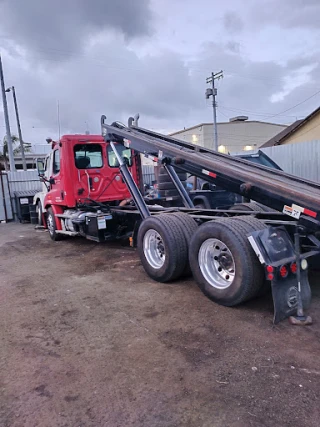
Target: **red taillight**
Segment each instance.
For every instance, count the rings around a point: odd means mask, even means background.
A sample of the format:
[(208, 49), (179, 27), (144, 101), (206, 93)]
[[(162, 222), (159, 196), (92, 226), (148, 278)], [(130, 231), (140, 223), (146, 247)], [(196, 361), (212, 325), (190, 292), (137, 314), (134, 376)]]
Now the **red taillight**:
[(296, 274), (297, 270), (297, 266), (296, 262), (293, 262), (290, 267), (292, 273)]
[(266, 268), (267, 272), (269, 273), (273, 273), (274, 269), (274, 267), (270, 265), (269, 264)]
[(272, 273), (270, 273), (267, 275), (267, 279), (271, 281), (273, 280), (274, 276)]
[(284, 265), (282, 265), (279, 270), (280, 274), (281, 277), (283, 278), (287, 277), (288, 273), (288, 270), (286, 266)]

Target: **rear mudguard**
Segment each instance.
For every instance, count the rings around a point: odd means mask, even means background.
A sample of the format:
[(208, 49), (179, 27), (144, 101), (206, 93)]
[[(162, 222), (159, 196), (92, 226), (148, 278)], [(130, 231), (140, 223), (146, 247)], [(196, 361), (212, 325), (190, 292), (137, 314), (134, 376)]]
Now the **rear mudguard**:
[[(297, 275), (290, 270), (290, 264), (296, 261), (296, 256), (292, 240), (284, 227), (273, 227), (269, 226), (268, 228), (253, 232), (248, 238), (251, 245), (261, 263), (263, 264), (266, 271), (266, 279), (271, 280), (271, 284), (274, 308), (274, 324), (278, 323), (282, 320), (297, 313), (298, 295), (298, 286)], [(308, 269), (301, 270), (301, 295), (302, 305), (305, 310), (309, 307), (311, 300), (311, 292), (308, 277)], [(280, 273), (281, 266), (287, 266), (287, 277), (282, 277)], [(307, 253), (302, 256), (306, 257)]]
[[(285, 279), (275, 278), (271, 283), (272, 293), (274, 308), (274, 324), (276, 324), (292, 315), (296, 315), (297, 311), (298, 291), (297, 278), (292, 275)], [(307, 270), (301, 270), (301, 295), (303, 308), (306, 309), (310, 306), (311, 300), (311, 291), (308, 279), (308, 274)]]

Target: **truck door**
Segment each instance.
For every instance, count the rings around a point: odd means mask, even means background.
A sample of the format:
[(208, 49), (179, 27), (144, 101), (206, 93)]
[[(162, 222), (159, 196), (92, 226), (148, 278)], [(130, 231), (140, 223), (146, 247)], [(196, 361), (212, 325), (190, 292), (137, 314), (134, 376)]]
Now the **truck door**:
[[(108, 159), (109, 151), (106, 152), (106, 145), (93, 142), (74, 145), (74, 157), (75, 165), (77, 170), (76, 175), (76, 179), (79, 187), (76, 191), (76, 198), (86, 199), (87, 198), (94, 200), (103, 201), (121, 200), (129, 196), (127, 188), (121, 177), (118, 166), (114, 163), (113, 159)], [(129, 150), (130, 154), (128, 162), (131, 163), (131, 151)]]
[(64, 192), (62, 188), (61, 187), (61, 177), (60, 156), (60, 152), (59, 148), (57, 148), (53, 151), (52, 156), (52, 174), (50, 174), (50, 195), (51, 203), (56, 204), (62, 204), (63, 202), (64, 196)]

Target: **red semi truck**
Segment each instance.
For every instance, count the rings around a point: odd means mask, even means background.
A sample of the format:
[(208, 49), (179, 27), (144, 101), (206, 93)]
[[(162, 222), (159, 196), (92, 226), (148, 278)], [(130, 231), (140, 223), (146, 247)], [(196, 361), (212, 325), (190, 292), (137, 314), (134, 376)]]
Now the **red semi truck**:
[[(42, 193), (38, 193), (35, 198), (41, 223), (47, 227), (52, 240), (59, 240), (64, 235), (73, 235), (80, 234), (89, 239), (103, 241), (117, 237), (123, 237), (124, 228), (120, 219), (118, 226), (107, 231), (106, 217), (109, 225), (114, 223), (108, 212), (105, 212), (105, 207), (109, 203), (120, 205), (127, 204), (131, 197), (130, 193), (119, 171), (119, 165), (110, 145), (106, 145), (102, 137), (98, 135), (64, 135), (59, 142), (51, 141), (52, 151), (46, 159), (45, 164), (38, 162), (38, 169), (45, 189)], [(123, 157), (127, 159), (129, 170), (138, 186), (142, 186), (142, 181), (140, 156), (129, 148), (119, 148)], [(91, 205), (101, 206), (102, 210), (93, 209)], [(95, 221), (89, 217), (95, 217)]]
[[(275, 310), (274, 321), (278, 322), (284, 318), (297, 313), (298, 320), (304, 321), (303, 306), (307, 307), (311, 298), (307, 269), (307, 258), (318, 253), (320, 245), (317, 235), (320, 229), (320, 186), (289, 175), (280, 170), (276, 170), (241, 159), (237, 159), (135, 126), (130, 118), (128, 127), (116, 122), (108, 126), (102, 116), (102, 135), (65, 135), (57, 142), (52, 142), (52, 151), (44, 163), (38, 161), (38, 169), (45, 191), (35, 197), (40, 220), (48, 230), (52, 240), (57, 240), (66, 235), (80, 235), (99, 242), (128, 237), (137, 248), (144, 269), (151, 278), (160, 282), (167, 282), (192, 273), (197, 283), (204, 294), (217, 303), (227, 306), (234, 306), (262, 294), (271, 284)], [(179, 178), (185, 171), (230, 192), (237, 193), (253, 202), (231, 209), (196, 209), (189, 195)], [(144, 195), (140, 159), (141, 153), (163, 166), (162, 178), (178, 191), (184, 207), (165, 207), (157, 205), (150, 205)]]

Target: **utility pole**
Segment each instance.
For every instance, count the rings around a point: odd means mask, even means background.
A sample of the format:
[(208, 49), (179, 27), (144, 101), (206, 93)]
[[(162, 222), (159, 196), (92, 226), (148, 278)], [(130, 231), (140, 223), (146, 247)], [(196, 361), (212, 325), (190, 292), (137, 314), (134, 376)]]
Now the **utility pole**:
[(218, 152), (218, 135), (217, 128), (216, 107), (217, 107), (216, 100), (217, 90), (215, 87), (215, 80), (220, 80), (218, 79), (223, 78), (223, 72), (222, 70), (214, 74), (212, 71), (210, 78), (209, 76), (206, 80), (207, 84), (211, 83), (212, 87), (207, 89), (205, 94), (207, 100), (211, 96), (212, 96), (213, 116), (213, 132), (214, 150)]
[(14, 86), (13, 86), (7, 89), (6, 88), (6, 92), (10, 92), (12, 89), (14, 103), (16, 116), (18, 132), (20, 144), (21, 156), (22, 156), (23, 170), (27, 170), (26, 158), (25, 157), (24, 144), (22, 136), (20, 121), (19, 115), (17, 102), (15, 90)]
[(1, 55), (0, 56), (0, 69), (1, 91), (3, 100), (3, 104), (4, 116), (6, 128), (6, 138), (8, 150), (10, 169), (10, 171), (16, 171), (15, 164), (14, 160), (13, 147), (10, 128), (8, 110), (6, 97), (4, 79), (2, 64)]

